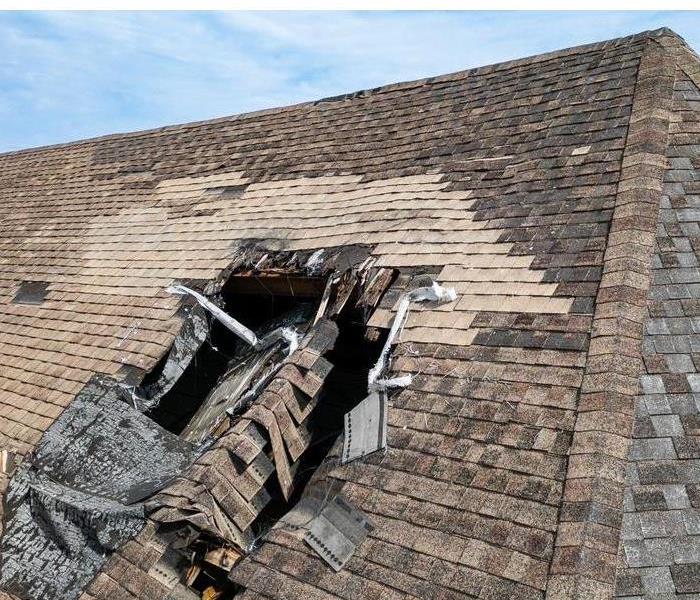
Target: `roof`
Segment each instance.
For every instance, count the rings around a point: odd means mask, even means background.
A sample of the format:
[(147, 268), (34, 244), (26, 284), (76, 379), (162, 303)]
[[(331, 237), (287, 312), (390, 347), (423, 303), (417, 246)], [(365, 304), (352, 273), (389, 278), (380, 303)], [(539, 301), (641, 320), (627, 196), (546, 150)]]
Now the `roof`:
[[(344, 465), (339, 463), (340, 439), (313, 477), (308, 490), (334, 488), (365, 515), (374, 528), (342, 570), (334, 573), (294, 531), (278, 526), (230, 572), (245, 598), (585, 598), (699, 592), (698, 467), (697, 283), (699, 102), (700, 61), (677, 35), (665, 29), (539, 56), (258, 113), (0, 155), (0, 447), (23, 459), (96, 374), (120, 380), (153, 370), (172, 345), (183, 324), (180, 298), (165, 291), (175, 281), (215, 282), (252, 246), (273, 253), (365, 246), (375, 268), (397, 269), (398, 282), (369, 317), (368, 327), (386, 329), (392, 322), (399, 290), (421, 274), (456, 289), (457, 301), (411, 311), (394, 352), (393, 371), (414, 374), (411, 385), (390, 395), (387, 450)], [(165, 598), (171, 591), (153, 577), (155, 527), (151, 522), (141, 534), (108, 559), (82, 598)], [(12, 302), (26, 281), (47, 283), (38, 304)], [(11, 484), (10, 472), (0, 475), (1, 490)]]

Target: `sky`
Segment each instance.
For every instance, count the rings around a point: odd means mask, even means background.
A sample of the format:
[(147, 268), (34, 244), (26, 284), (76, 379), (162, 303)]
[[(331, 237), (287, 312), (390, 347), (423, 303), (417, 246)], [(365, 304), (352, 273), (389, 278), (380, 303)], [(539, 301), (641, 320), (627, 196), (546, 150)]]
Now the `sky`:
[(700, 12), (480, 12), (467, 12), (0, 12), (0, 152), (235, 114), (243, 112), (306, 101), (386, 84), (436, 75), (667, 26), (683, 36), (690, 45), (700, 52)]

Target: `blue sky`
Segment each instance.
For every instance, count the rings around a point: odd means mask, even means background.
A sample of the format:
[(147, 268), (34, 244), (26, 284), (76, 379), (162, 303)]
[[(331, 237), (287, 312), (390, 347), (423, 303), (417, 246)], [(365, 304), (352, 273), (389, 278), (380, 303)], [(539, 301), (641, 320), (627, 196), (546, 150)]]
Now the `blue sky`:
[(0, 151), (17, 149), (232, 114), (323, 97), (389, 83), (445, 73), (668, 25), (700, 51), (700, 11), (696, 12), (402, 12), (238, 13), (182, 12), (58, 13), (0, 12)]

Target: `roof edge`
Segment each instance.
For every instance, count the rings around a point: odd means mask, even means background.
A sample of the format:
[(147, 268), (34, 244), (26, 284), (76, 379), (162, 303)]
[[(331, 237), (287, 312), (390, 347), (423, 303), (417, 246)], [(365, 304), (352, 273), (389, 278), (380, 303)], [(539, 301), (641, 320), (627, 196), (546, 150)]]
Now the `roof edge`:
[(663, 27), (658, 29), (644, 31), (626, 36), (565, 48), (543, 53), (440, 75), (379, 86), (319, 99), (240, 113), (209, 119), (199, 120), (133, 131), (112, 133), (66, 142), (19, 149), (0, 153), (0, 159), (18, 155), (37, 153), (52, 150), (76, 147), (97, 142), (119, 139), (126, 139), (159, 134), (167, 134), (208, 125), (223, 123), (230, 123), (240, 120), (317, 105), (329, 102), (340, 102), (372, 95), (409, 89), (432, 83), (445, 82), (489, 72), (503, 70), (526, 64), (530, 64), (578, 53), (594, 51), (599, 49), (630, 44), (643, 39), (670, 37), (680, 40), (685, 47), (692, 51), (681, 36), (669, 28)]

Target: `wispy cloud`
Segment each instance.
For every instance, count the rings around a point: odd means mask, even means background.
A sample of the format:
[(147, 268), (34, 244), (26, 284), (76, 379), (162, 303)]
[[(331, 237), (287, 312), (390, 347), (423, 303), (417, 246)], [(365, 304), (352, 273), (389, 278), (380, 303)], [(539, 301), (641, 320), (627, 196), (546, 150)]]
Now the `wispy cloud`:
[(327, 12), (321, 13), (75, 13), (0, 13), (0, 151), (231, 114), (322, 97), (393, 82), (429, 76), (668, 25), (686, 37), (689, 43), (700, 49), (700, 13), (611, 12), (607, 13), (470, 13), (420, 12), (380, 13)]

